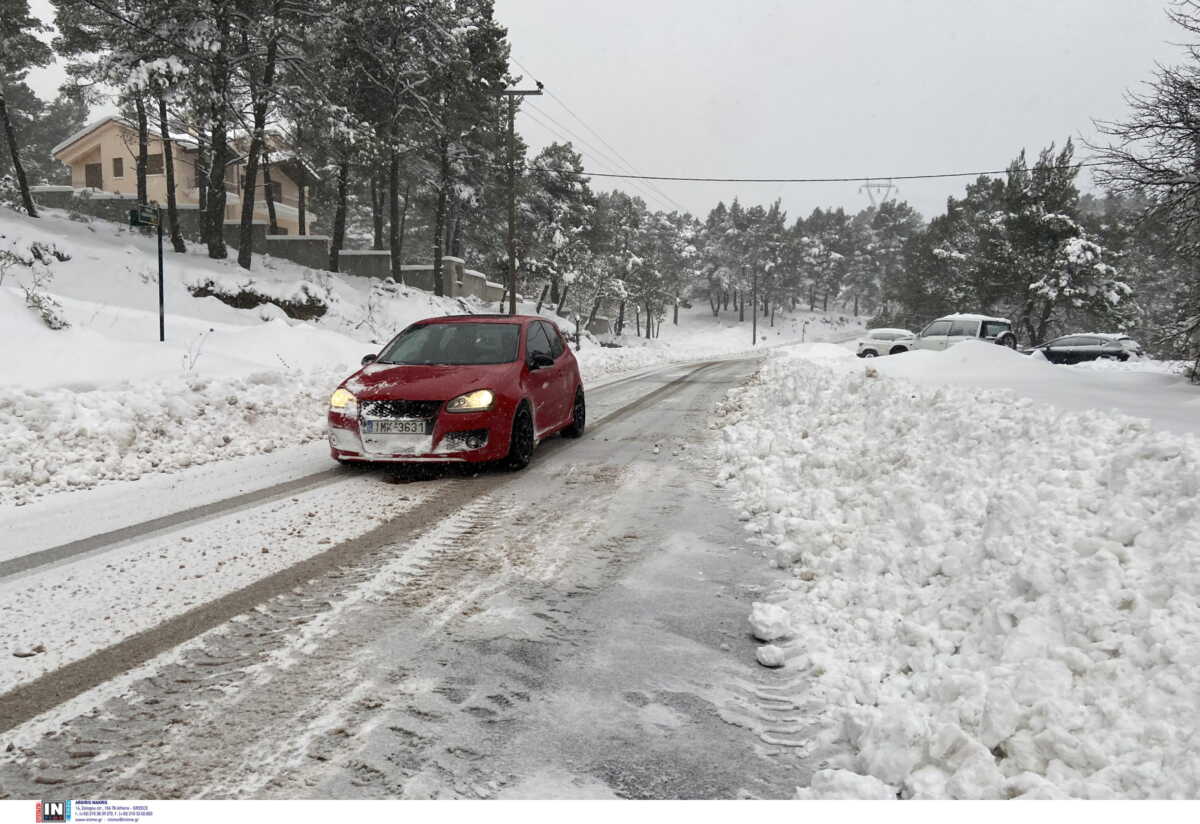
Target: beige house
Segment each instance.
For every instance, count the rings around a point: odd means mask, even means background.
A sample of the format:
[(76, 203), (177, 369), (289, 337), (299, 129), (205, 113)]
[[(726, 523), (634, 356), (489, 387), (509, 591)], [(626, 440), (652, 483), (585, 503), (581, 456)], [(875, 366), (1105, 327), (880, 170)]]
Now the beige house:
[[(71, 186), (129, 195), (137, 194), (136, 168), (138, 152), (137, 127), (120, 116), (111, 115), (90, 124), (53, 148), (52, 156), (71, 169)], [(273, 147), (270, 175), (279, 231), (290, 235), (311, 233), (300, 231), (298, 210), (300, 190), (297, 180), (303, 177), (310, 181), (316, 177), (311, 169), (302, 169), (300, 162), (273, 135), (267, 139)], [(197, 206), (200, 202), (197, 171), (198, 143), (188, 135), (171, 135), (176, 200), (181, 205)], [(152, 134), (149, 141), (147, 168), (147, 194), (150, 201), (165, 205), (167, 200), (162, 141)], [(225, 221), (239, 221), (241, 217), (241, 193), (244, 185), (245, 157), (240, 155), (226, 166), (225, 177), (227, 196)], [(261, 166), (254, 215), (256, 221), (269, 222)], [(306, 221), (310, 230), (317, 217), (306, 208)], [(236, 149), (241, 141), (232, 141)]]

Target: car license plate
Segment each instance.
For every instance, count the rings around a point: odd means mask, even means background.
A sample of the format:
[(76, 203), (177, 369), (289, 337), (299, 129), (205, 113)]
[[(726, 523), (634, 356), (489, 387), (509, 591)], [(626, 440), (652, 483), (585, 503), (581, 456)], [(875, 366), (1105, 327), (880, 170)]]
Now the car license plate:
[(415, 434), (420, 435), (429, 434), (429, 421), (422, 419), (390, 419), (388, 420), (364, 420), (362, 424), (364, 434), (396, 435), (401, 434)]

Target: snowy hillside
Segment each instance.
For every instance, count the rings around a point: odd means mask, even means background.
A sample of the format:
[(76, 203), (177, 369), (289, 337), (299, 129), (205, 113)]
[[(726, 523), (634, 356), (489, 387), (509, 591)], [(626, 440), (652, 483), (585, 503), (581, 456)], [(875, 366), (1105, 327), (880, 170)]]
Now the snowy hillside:
[[(250, 274), (227, 261), (210, 261), (198, 247), (181, 256), (166, 252), (166, 342), (158, 342), (156, 249), (153, 239), (106, 221), (80, 221), (50, 210), (38, 221), (10, 211), (0, 212), (0, 248), (13, 254), (0, 281), (0, 350), (17, 355), (0, 360), (0, 502), (21, 502), (50, 491), (89, 486), (101, 480), (130, 479), (219, 459), (263, 452), (323, 437), (325, 404), (331, 388), (357, 367), (359, 359), (411, 322), (429, 316), (496, 310), (473, 299), (449, 299), (375, 280), (307, 269), (285, 261), (259, 258)], [(705, 306), (680, 312), (680, 326), (663, 323), (660, 339), (648, 342), (625, 336), (622, 348), (606, 348), (587, 338), (578, 354), (585, 380), (671, 361), (696, 359), (749, 348), (749, 323), (713, 319)], [(800, 314), (776, 317), (776, 328), (760, 328), (761, 345), (851, 337), (857, 327), (838, 315)], [(214, 292), (252, 291), (278, 301), (318, 301), (325, 313), (313, 320), (295, 320), (271, 302), (249, 309), (232, 308), (215, 296), (194, 297), (188, 287)], [(25, 291), (38, 280), (69, 327), (52, 331), (27, 304)]]
[[(863, 364), (839, 346), (807, 347), (768, 362), (760, 382), (733, 393), (728, 405), (737, 422), (725, 431), (723, 484), (735, 491), (755, 541), (788, 577), (750, 616), (762, 664), (779, 667), (799, 699), (820, 707), (812, 757), (831, 766), (816, 773), (803, 797), (1008, 798), (1194, 798), (1200, 791), (1200, 578), (1200, 438), (1159, 429), (1159, 423), (1098, 409), (1122, 393), (1119, 386), (1097, 397), (1092, 372), (1043, 364), (999, 347), (968, 342), (946, 352), (910, 354)], [(1133, 407), (1159, 412), (1189, 400), (1195, 428), (1200, 392), (1183, 399), (1184, 379), (1161, 375), (1158, 393), (1125, 389)], [(1021, 395), (1071, 403), (1055, 408)]]

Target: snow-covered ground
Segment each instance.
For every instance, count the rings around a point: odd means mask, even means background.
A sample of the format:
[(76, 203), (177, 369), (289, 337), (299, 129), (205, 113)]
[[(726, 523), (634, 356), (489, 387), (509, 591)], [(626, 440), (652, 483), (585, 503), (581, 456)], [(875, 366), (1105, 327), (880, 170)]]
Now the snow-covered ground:
[(722, 482), (734, 492), (756, 541), (787, 577), (750, 617), (763, 665), (780, 667), (780, 687), (793, 689), (797, 706), (819, 706), (816, 760), (826, 762), (800, 797), (1010, 798), (1196, 798), (1200, 786), (1200, 438), (1200, 390), (1163, 371), (1055, 367), (994, 346), (968, 342), (944, 353), (915, 353), (863, 362), (841, 347), (817, 345), (781, 352), (766, 364), (758, 381), (733, 393), (726, 403), (736, 422), (724, 431)]
[[(170, 471), (205, 462), (262, 453), (322, 438), (327, 394), (369, 353), (406, 325), (426, 316), (495, 310), (473, 299), (448, 299), (370, 279), (311, 270), (280, 260), (257, 257), (253, 273), (239, 269), (233, 260), (212, 261), (194, 244), (184, 256), (166, 253), (166, 343), (158, 342), (156, 250), (152, 239), (107, 221), (80, 222), (50, 209), (39, 221), (8, 211), (0, 212), (0, 246), (35, 264), (9, 266), (0, 282), (0, 350), (19, 355), (0, 359), (0, 504), (24, 503), (42, 495)], [(603, 376), (665, 363), (709, 357), (749, 348), (749, 324), (713, 318), (704, 306), (681, 312), (679, 327), (664, 322), (660, 339), (648, 342), (627, 335), (621, 348), (602, 347), (588, 338), (578, 355), (587, 384)], [(275, 305), (236, 310), (214, 297), (193, 298), (186, 286), (207, 281), (232, 290), (252, 282), (254, 290), (277, 296), (318, 295), (329, 308), (316, 322), (290, 319)], [(860, 327), (836, 315), (798, 313), (776, 318), (776, 327), (759, 329), (764, 344), (847, 338)], [(37, 276), (49, 276), (44, 290), (58, 302), (70, 328), (51, 331), (27, 305), (23, 289)], [(35, 261), (32, 243), (62, 254), (44, 256), (46, 263)]]

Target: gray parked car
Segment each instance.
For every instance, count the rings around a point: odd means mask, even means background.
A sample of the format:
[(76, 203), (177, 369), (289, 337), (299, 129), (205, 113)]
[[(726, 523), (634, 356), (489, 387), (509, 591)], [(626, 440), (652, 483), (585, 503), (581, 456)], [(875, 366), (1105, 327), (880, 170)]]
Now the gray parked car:
[(1099, 359), (1110, 359), (1124, 361), (1140, 353), (1140, 347), (1129, 337), (1095, 333), (1085, 333), (1062, 336), (1030, 349), (1027, 353), (1040, 352), (1051, 362), (1061, 364), (1070, 364)]
[(940, 351), (968, 339), (977, 339), (996, 343), (1012, 349), (1016, 349), (1016, 337), (1012, 330), (1010, 320), (975, 314), (954, 314), (942, 317), (932, 322), (916, 335), (894, 341), (888, 354), (897, 354), (916, 349)]

